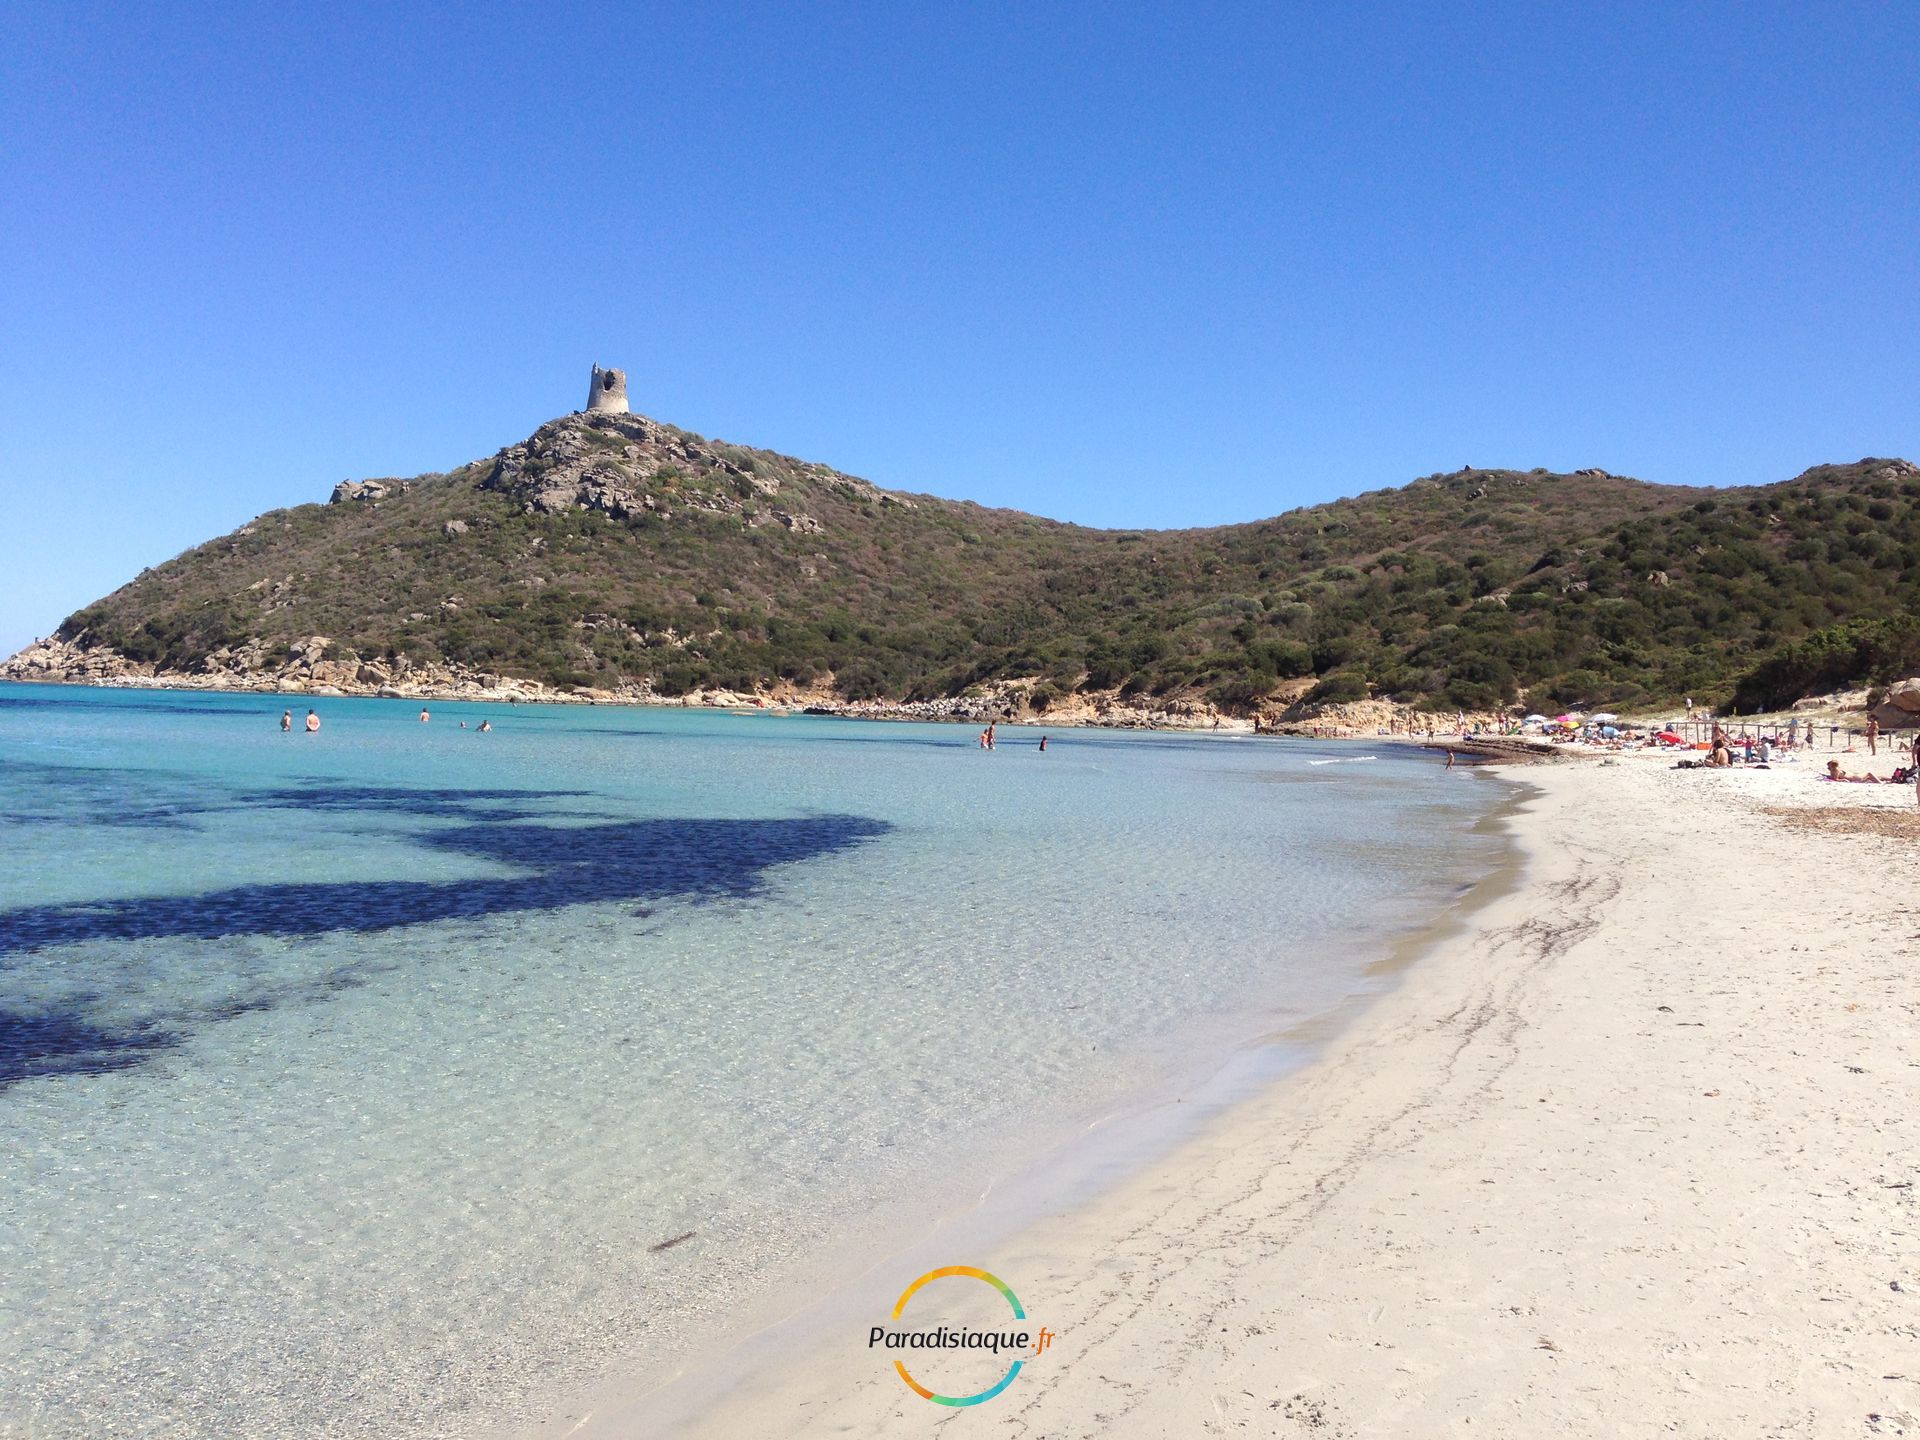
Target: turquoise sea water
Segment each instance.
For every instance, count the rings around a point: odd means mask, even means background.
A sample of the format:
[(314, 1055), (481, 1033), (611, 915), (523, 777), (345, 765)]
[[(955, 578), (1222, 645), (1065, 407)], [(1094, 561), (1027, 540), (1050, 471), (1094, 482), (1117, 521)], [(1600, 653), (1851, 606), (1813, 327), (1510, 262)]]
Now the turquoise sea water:
[[(0, 1435), (471, 1435), (613, 1365), (669, 1359), (831, 1250), (846, 1254), (875, 1215), (931, 1214), (1129, 1095), (1203, 1075), (1231, 1046), (1327, 1012), (1370, 985), (1366, 966), (1491, 862), (1494, 841), (1473, 829), (1493, 790), (1424, 756), (1300, 742), (1063, 731), (1004, 730), (997, 752), (978, 750), (973, 728), (620, 708), (436, 705), (429, 725), (405, 702), (0, 687)], [(309, 702), (325, 720), (318, 736), (297, 729)]]

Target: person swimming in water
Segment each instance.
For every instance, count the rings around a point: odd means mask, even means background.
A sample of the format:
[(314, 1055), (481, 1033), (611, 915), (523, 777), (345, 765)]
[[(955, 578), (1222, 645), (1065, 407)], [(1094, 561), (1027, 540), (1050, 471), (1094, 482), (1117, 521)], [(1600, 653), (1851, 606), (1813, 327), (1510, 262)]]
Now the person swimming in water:
[(478, 728), (478, 733), (486, 733), (491, 731), (491, 725), (490, 720), (483, 720)]
[(304, 726), (306, 732), (310, 734), (317, 733), (321, 727), (320, 719), (314, 710), (309, 709), (306, 715)]
[(287, 733), (291, 731), (292, 725), (292, 718), (290, 710), (285, 710), (281, 718), (280, 728), (283, 733)]
[(419, 715), (419, 719), (420, 723), (430, 723), (430, 713), (428, 709), (423, 707)]

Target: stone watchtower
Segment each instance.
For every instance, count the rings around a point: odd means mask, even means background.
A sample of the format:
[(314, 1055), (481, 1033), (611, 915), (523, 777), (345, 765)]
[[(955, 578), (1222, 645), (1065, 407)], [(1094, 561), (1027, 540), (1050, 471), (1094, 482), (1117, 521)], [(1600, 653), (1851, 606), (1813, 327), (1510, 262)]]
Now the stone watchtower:
[(588, 413), (629, 413), (626, 373), (617, 369), (603, 369), (595, 363), (592, 369), (589, 399), (585, 408)]

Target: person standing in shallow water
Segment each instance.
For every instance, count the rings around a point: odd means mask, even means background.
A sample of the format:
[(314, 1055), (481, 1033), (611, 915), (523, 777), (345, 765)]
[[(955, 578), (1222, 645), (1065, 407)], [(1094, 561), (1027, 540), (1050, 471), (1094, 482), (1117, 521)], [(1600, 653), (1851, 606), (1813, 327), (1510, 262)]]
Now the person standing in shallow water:
[(304, 728), (306, 732), (310, 734), (317, 733), (321, 727), (320, 719), (314, 710), (309, 709), (306, 716)]
[(291, 732), (292, 724), (291, 710), (283, 711), (280, 723), (280, 728), (283, 733)]
[(424, 706), (419, 715), (419, 723), (429, 723), (430, 719), (430, 711)]

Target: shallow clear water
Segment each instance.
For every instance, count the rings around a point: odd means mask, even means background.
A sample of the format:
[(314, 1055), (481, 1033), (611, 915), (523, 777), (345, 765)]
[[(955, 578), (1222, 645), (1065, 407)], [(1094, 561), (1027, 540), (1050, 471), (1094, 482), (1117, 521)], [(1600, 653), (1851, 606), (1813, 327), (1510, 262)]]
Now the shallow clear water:
[(1200, 1074), (1228, 1046), (1325, 1012), (1368, 986), (1367, 964), (1490, 863), (1493, 840), (1472, 831), (1492, 788), (1412, 755), (1292, 742), (1059, 731), (1044, 755), (1024, 729), (982, 753), (968, 728), (616, 708), (437, 705), (428, 726), (403, 702), (323, 699), (321, 734), (279, 733), (280, 698), (0, 687), (0, 1435), (470, 1434), (616, 1357), (668, 1356), (889, 1212), (937, 1209), (1129, 1094)]

